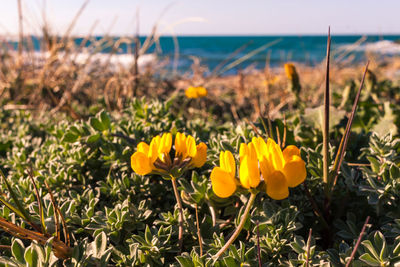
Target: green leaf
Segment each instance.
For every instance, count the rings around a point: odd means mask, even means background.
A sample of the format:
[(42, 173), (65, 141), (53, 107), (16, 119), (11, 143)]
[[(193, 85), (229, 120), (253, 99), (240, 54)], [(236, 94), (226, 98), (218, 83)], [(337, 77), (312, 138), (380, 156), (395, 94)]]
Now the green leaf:
[(87, 143), (94, 143), (98, 141), (101, 135), (98, 133), (91, 135), (87, 138)]
[(193, 267), (194, 265), (192, 261), (191, 260), (191, 259), (181, 256), (177, 256), (176, 258), (181, 267)]
[(224, 257), (223, 260), (226, 266), (234, 267), (236, 266), (240, 266), (240, 265), (236, 263), (235, 259), (231, 256), (226, 256), (228, 257)]
[(370, 253), (375, 259), (379, 261), (379, 256), (375, 248), (371, 242), (370, 240), (365, 240), (361, 242), (363, 243), (362, 244)]
[(380, 262), (370, 255), (371, 254), (366, 253), (362, 255), (361, 255), (359, 259), (361, 260), (370, 266), (380, 266)]
[(99, 119), (93, 117), (91, 118), (90, 118), (89, 122), (90, 124), (95, 130), (100, 131), (106, 130), (106, 127), (101, 123)]
[(23, 242), (19, 239), (14, 239), (11, 246), (11, 249), (13, 257), (17, 259), (19, 262), (24, 263), (25, 263), (24, 255), (25, 249)]
[[(313, 108), (309, 108), (305, 109), (305, 113), (302, 117), (305, 123), (313, 127), (313, 128), (317, 128), (321, 130), (322, 132), (324, 113), (324, 106), (318, 106), (320, 107)], [(329, 128), (330, 130), (336, 125), (345, 117), (346, 111), (337, 109), (331, 105), (330, 109), (330, 113)]]
[(150, 229), (148, 225), (146, 225), (145, 234), (145, 239), (148, 244), (151, 244), (152, 239), (152, 235)]
[(111, 120), (109, 116), (106, 111), (103, 110), (100, 114), (100, 117), (102, 125), (107, 129), (109, 129), (111, 126)]
[(25, 254), (24, 257), (27, 264), (27, 266), (32, 267), (38, 267), (38, 255), (36, 250), (31, 246), (25, 250)]
[(107, 237), (105, 233), (104, 232), (100, 232), (96, 237), (94, 241), (94, 249), (95, 255), (97, 258), (101, 258), (101, 257), (104, 253), (106, 251), (107, 241)]
[(63, 137), (61, 141), (64, 142), (71, 143), (75, 142), (78, 138), (79, 136), (74, 134), (70, 132), (66, 132)]

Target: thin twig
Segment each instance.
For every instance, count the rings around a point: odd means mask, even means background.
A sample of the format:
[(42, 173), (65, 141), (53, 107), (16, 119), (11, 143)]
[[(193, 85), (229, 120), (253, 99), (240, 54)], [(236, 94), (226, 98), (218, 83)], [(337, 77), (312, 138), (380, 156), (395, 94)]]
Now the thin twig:
[(31, 165), (30, 167), (27, 172), (28, 172), (28, 175), (34, 187), (35, 192), (38, 204), (39, 212), (40, 216), (40, 220), (43, 234), (46, 234), (46, 229), (44, 221), (44, 214), (42, 202), (39, 192), (34, 179), (33, 170)]
[(49, 193), (51, 202), (53, 207), (54, 218), (55, 226), (56, 236), (58, 240), (61, 240), (60, 228), (59, 217), (56, 206), (55, 200), (53, 194), (52, 194), (48, 185), (46, 181), (45, 183), (46, 187)]
[(310, 251), (311, 242), (312, 232), (312, 228), (310, 228), (308, 237), (307, 242), (306, 257), (306, 267), (309, 267), (309, 263)]
[(223, 254), (236, 239), (239, 235), (244, 226), (252, 206), (256, 197), (256, 195), (255, 193), (251, 193), (250, 197), (247, 204), (244, 212), (241, 218), (241, 220), (235, 231), (233, 233), (229, 239), (225, 244), (217, 253), (214, 257), (213, 255), (214, 261), (215, 261)]
[(195, 205), (195, 210), (196, 220), (197, 232), (199, 244), (200, 250), (200, 257), (202, 257), (203, 253), (202, 239), (200, 230), (198, 214), (198, 207), (196, 203)]
[(257, 136), (262, 137), (262, 136), (258, 130), (255, 125), (246, 118), (244, 119), (246, 123), (250, 124), (250, 125), (255, 133), (256, 133)]
[[(60, 216), (64, 234), (65, 242), (68, 247), (70, 246), (70, 238), (69, 234), (64, 217), (61, 212), (57, 205), (56, 204), (54, 206), (55, 210), (54, 211)], [(45, 185), (48, 190), (49, 193), (51, 198), (53, 199), (52, 202), (54, 201), (55, 204), (54, 198), (54, 197), (51, 191), (49, 186), (46, 181), (45, 179), (44, 181)]]
[(368, 163), (347, 163), (348, 166), (355, 166), (364, 167), (368, 167), (372, 165)]
[(338, 151), (339, 158), (336, 158), (335, 161), (334, 166), (335, 176), (332, 188), (331, 189), (331, 193), (337, 182), (341, 165), (343, 160), (347, 145), (350, 134), (351, 128), (356, 111), (358, 104), (362, 88), (363, 88), (364, 82), (366, 76), (367, 70), (368, 72), (369, 61), (368, 61), (365, 68), (361, 83), (354, 101), (351, 114), (347, 124), (344, 136), (342, 138)]
[(359, 246), (361, 242), (361, 240), (364, 234), (368, 223), (370, 218), (370, 216), (367, 216), (367, 217), (364, 224), (362, 229), (359, 235), (358, 239), (352, 252), (349, 260), (346, 264), (346, 267), (349, 267), (352, 261)]
[(277, 141), (277, 142), (280, 148), (281, 147), (282, 149), (281, 137), (280, 139), (280, 134), (278, 126), (276, 126)]
[(281, 148), (284, 148), (286, 144), (287, 133), (287, 129), (286, 116), (284, 116), (284, 130), (283, 135)]
[(179, 254), (181, 254), (182, 250), (183, 240), (183, 208), (182, 204), (177, 187), (176, 178), (172, 177), (171, 179), (175, 196), (178, 205), (179, 213), (179, 229), (178, 240), (179, 250), (180, 250)]

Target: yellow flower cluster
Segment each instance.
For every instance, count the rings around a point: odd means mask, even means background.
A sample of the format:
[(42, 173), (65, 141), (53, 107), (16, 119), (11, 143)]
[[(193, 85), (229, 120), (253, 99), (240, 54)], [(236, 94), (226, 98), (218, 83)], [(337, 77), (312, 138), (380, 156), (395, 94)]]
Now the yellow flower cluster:
[(214, 193), (221, 198), (225, 198), (230, 196), (236, 191), (238, 184), (244, 188), (253, 190), (257, 188), (261, 181), (265, 182), (267, 195), (276, 200), (280, 200), (289, 197), (289, 192), (288, 187), (295, 187), (304, 181), (306, 176), (305, 162), (301, 159), (299, 149), (292, 145), (287, 147), (282, 151), (275, 141), (269, 138), (266, 143), (262, 137), (254, 137), (249, 144), (242, 143), (240, 147), (240, 152), (239, 181), (235, 178), (236, 166), (234, 158), (231, 152), (227, 151), (221, 152), (220, 157), (220, 166), (213, 169), (210, 177)]
[(185, 91), (185, 94), (187, 98), (199, 98), (207, 96), (208, 93), (206, 88), (200, 86), (198, 87), (189, 86)]
[(140, 142), (137, 146), (137, 150), (131, 157), (131, 167), (137, 174), (142, 175), (153, 173), (157, 173), (163, 175), (169, 175), (176, 171), (203, 166), (206, 161), (207, 153), (207, 147), (205, 143), (196, 144), (195, 140), (192, 136), (181, 133), (177, 133), (175, 140), (175, 156), (173, 160), (171, 160), (170, 153), (172, 145), (172, 137), (171, 133), (165, 133), (161, 136), (157, 136), (153, 138), (149, 145), (144, 142)]

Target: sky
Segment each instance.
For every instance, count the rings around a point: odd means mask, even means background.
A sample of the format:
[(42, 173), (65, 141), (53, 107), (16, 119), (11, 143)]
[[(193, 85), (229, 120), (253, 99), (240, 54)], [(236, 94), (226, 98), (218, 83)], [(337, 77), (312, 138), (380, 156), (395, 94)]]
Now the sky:
[[(90, 0), (73, 29), (73, 34), (85, 36), (90, 33), (101, 35), (108, 33), (114, 35), (133, 35), (136, 30), (136, 21), (139, 21), (139, 34), (144, 35), (149, 34), (157, 22), (159, 26), (159, 33), (166, 35), (305, 35), (326, 34), (329, 25), (333, 34), (400, 34), (400, 0), (246, 0), (177, 0), (173, 1), (165, 0)], [(40, 34), (40, 29), (45, 19), (51, 27), (52, 32), (60, 34), (64, 33), (85, 1), (81, 0), (21, 0), (24, 19), (24, 33)], [(14, 35), (18, 33), (18, 17), (17, 0), (3, 0), (0, 12), (0, 35)]]

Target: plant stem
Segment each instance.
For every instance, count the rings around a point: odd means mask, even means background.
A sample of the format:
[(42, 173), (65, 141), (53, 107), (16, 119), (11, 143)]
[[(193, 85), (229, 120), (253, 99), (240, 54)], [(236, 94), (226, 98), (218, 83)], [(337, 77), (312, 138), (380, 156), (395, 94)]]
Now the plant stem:
[(329, 170), (329, 116), (330, 99), (329, 76), (330, 52), (331, 37), (330, 39), (330, 28), (328, 31), (327, 49), (326, 62), (326, 82), (324, 96), (324, 106), (323, 141), (323, 177), (325, 196), (328, 197), (329, 187), (330, 187)]
[(171, 179), (175, 196), (178, 205), (179, 213), (179, 227), (178, 242), (180, 251), (179, 255), (182, 251), (183, 239), (183, 208), (181, 200), (177, 187), (176, 179), (177, 178), (173, 177)]
[(248, 215), (256, 197), (256, 193), (251, 193), (251, 194), (246, 207), (244, 213), (238, 226), (235, 231), (230, 238), (226, 243), (218, 252), (214, 257), (214, 260), (217, 260), (229, 247), (235, 240), (239, 235), (247, 219)]
[(200, 257), (204, 256), (203, 255), (202, 239), (200, 230), (198, 214), (198, 208), (196, 203), (195, 205), (195, 210), (196, 220), (197, 232), (199, 244), (200, 250)]
[(349, 267), (351, 263), (354, 258), (355, 254), (356, 253), (361, 242), (361, 240), (366, 230), (366, 228), (368, 224), (370, 217), (371, 216), (367, 216), (367, 217), (364, 224), (362, 229), (360, 233), (357, 241), (354, 247), (349, 260), (346, 264), (346, 267)]

